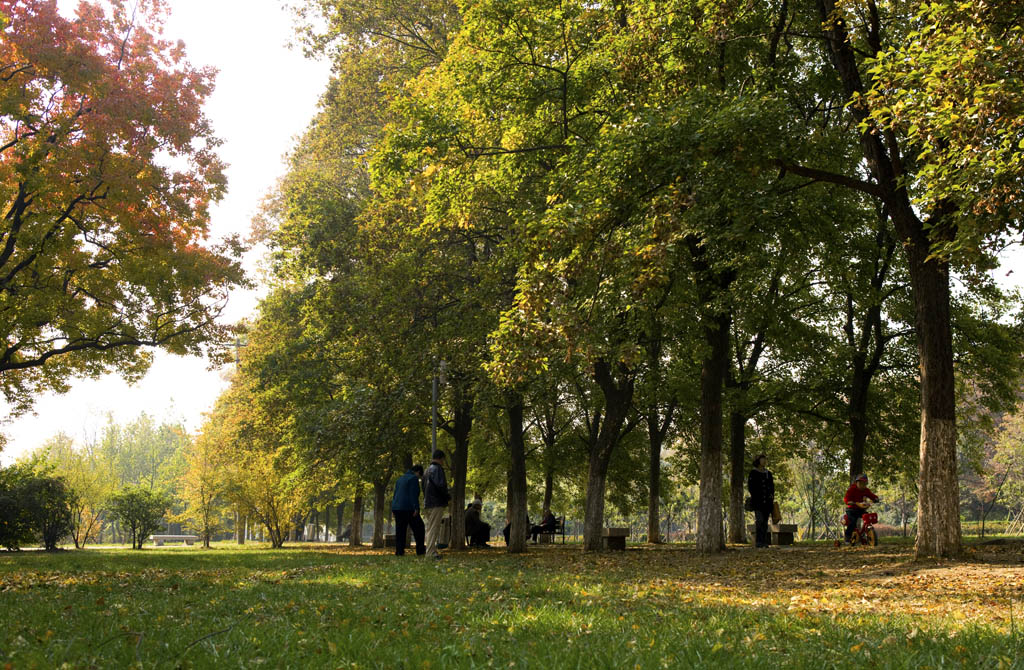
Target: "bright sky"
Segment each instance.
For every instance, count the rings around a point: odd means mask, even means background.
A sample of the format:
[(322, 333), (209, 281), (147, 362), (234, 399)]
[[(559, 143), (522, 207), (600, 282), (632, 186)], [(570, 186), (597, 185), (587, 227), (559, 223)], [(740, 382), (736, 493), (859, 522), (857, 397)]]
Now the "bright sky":
[[(284, 158), (313, 115), (329, 76), (329, 64), (305, 59), (299, 49), (288, 49), (293, 23), (280, 0), (168, 0), (171, 14), (165, 27), (164, 38), (185, 40), (189, 60), (195, 65), (211, 65), (219, 69), (216, 88), (205, 109), (223, 143), (220, 154), (228, 164), (229, 193), (213, 212), (212, 229), (214, 238), (233, 233), (246, 233), (260, 202), (284, 170)], [(122, 424), (144, 411), (160, 420), (181, 421), (195, 431), (226, 384), (223, 371), (209, 370), (206, 360), (159, 354), (147, 376), (133, 387), (113, 375), (94, 380), (77, 380), (66, 395), (39, 397), (34, 413), (0, 427), (9, 440), (0, 458), (4, 465), (32, 449), (60, 430), (78, 439), (92, 438), (106, 422), (108, 411)], [(226, 320), (231, 323), (250, 314), (257, 301), (255, 294), (240, 292), (231, 296)], [(60, 9), (70, 15), (78, 0), (59, 0)], [(7, 415), (0, 401), (0, 416)]]

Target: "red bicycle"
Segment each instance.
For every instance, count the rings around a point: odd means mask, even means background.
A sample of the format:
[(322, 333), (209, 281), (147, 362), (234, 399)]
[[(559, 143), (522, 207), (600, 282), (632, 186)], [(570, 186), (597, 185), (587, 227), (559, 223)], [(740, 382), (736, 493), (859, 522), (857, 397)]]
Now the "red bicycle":
[[(877, 546), (878, 540), (874, 526), (878, 521), (877, 513), (865, 512), (860, 518), (857, 523), (857, 527), (852, 531), (850, 544), (854, 546), (861, 544), (869, 546)], [(849, 525), (850, 520), (848, 514), (844, 513), (841, 524), (845, 527)], [(866, 500), (862, 503), (854, 503), (866, 510), (870, 507), (871, 502)], [(836, 540), (836, 546), (840, 546), (840, 541)]]

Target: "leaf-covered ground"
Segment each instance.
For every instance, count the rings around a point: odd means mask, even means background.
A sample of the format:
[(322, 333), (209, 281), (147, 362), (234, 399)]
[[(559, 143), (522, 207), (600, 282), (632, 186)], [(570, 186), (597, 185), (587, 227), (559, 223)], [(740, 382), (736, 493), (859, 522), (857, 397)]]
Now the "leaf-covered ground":
[(634, 547), (623, 553), (584, 555), (575, 547), (541, 546), (520, 557), (495, 549), (447, 556), (441, 561), (395, 557), (367, 549), (300, 547), (281, 550), (226, 545), (210, 550), (179, 547), (149, 548), (140, 552), (92, 549), (82, 552), (0, 554), (0, 668), (102, 667), (445, 668), (755, 668), (776, 665), (788, 668), (1024, 668), (1024, 553), (1020, 544), (975, 547), (962, 560), (914, 563), (909, 546), (888, 544), (870, 550), (804, 546), (756, 550), (740, 547), (707, 559), (688, 547)]

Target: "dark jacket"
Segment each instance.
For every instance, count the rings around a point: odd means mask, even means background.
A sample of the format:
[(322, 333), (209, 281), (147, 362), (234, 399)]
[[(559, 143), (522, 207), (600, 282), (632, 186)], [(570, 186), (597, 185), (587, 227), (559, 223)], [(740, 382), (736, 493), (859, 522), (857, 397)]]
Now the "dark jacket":
[(480, 511), (471, 505), (465, 512), (465, 525), (466, 533), (471, 536), (477, 532), (480, 527), (482, 522), (481, 519)]
[(414, 471), (409, 470), (398, 479), (395, 486), (395, 491), (391, 507), (392, 511), (418, 511), (420, 508), (419, 504), (420, 488), (419, 478)]
[(447, 506), (450, 500), (450, 495), (448, 491), (447, 481), (443, 467), (437, 463), (431, 463), (428, 467), (425, 474), (424, 507), (427, 508), (442, 507)]
[(774, 486), (773, 477), (770, 471), (764, 470), (763, 472), (755, 468), (749, 472), (747, 487), (751, 498), (753, 509), (769, 513), (772, 511), (774, 502)]

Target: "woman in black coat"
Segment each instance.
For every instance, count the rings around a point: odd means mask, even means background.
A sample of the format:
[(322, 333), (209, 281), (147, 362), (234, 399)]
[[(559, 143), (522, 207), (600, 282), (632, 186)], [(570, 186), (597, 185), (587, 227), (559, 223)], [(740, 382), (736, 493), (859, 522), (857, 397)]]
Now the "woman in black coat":
[(768, 531), (768, 520), (773, 511), (774, 501), (774, 484), (771, 472), (767, 470), (767, 458), (766, 454), (760, 454), (754, 459), (753, 468), (750, 472), (747, 485), (751, 500), (751, 505), (755, 515), (755, 547), (759, 548), (771, 546)]

